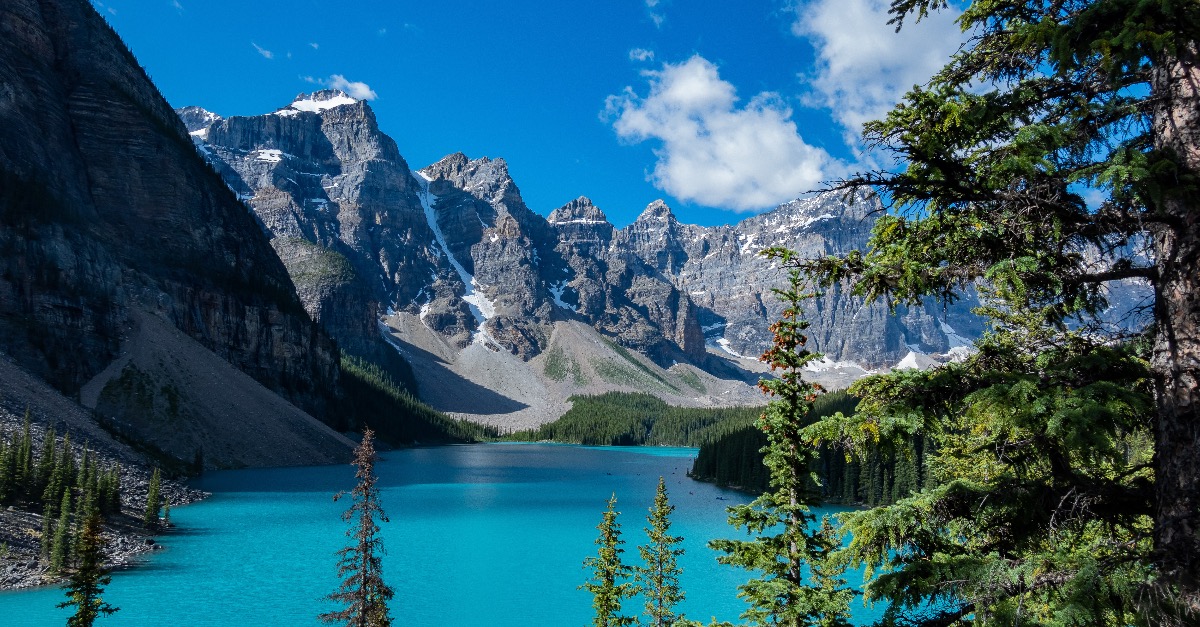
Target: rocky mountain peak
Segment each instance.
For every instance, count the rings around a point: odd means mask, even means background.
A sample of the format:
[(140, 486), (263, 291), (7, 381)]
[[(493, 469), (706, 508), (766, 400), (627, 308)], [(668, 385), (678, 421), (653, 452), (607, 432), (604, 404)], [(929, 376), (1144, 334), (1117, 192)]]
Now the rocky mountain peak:
[(548, 222), (552, 225), (571, 224), (609, 224), (606, 215), (585, 196), (580, 197), (553, 211), (548, 218)]
[(520, 194), (508, 170), (506, 161), (502, 158), (494, 159), (487, 157), (471, 160), (461, 153), (453, 153), (420, 171), (432, 181), (443, 181), (448, 184), (492, 205), (504, 202), (520, 202)]
[(212, 124), (223, 120), (223, 117), (198, 106), (189, 106), (175, 111), (189, 132), (194, 133), (205, 129)]
[(634, 222), (676, 222), (675, 216), (670, 208), (661, 198), (650, 203)]

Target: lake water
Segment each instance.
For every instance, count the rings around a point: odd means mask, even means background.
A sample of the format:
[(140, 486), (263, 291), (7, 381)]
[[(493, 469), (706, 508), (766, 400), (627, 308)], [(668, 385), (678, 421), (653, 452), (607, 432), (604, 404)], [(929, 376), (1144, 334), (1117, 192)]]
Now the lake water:
[[(585, 626), (592, 618), (591, 595), (576, 588), (588, 578), (581, 562), (595, 551), (596, 528), (610, 494), (617, 493), (627, 563), (638, 563), (637, 545), (645, 541), (644, 528), (659, 476), (665, 476), (674, 511), (672, 533), (685, 537), (681, 582), (688, 595), (681, 609), (692, 619), (736, 620), (745, 607), (735, 592), (748, 573), (715, 563), (716, 554), (704, 545), (709, 539), (740, 537), (726, 524), (725, 506), (748, 500), (745, 495), (692, 481), (686, 475), (696, 450), (679, 448), (598, 448), (529, 444), (485, 444), (390, 451), (377, 464), (383, 506), (392, 521), (383, 525), (385, 581), (397, 592), (391, 607), (396, 626)], [(316, 615), (336, 608), (321, 598), (337, 587), (334, 553), (348, 542), (340, 515), (348, 502), (332, 502), (331, 494), (353, 486), (353, 468), (349, 465), (211, 472), (194, 484), (214, 494), (208, 500), (171, 511), (177, 529), (160, 538), (165, 550), (154, 552), (139, 567), (115, 573), (105, 598), (121, 611), (96, 625), (157, 626), (319, 625)], [(0, 624), (33, 627), (63, 625), (70, 612), (53, 607), (65, 597), (60, 589), (0, 593)], [(852, 607), (860, 620), (874, 614), (857, 603)], [(642, 609), (638, 600), (627, 614)]]

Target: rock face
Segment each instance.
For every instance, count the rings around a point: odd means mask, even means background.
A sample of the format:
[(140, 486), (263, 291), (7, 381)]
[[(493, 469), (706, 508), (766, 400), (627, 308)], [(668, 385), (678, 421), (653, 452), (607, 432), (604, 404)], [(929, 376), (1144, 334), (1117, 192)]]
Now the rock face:
[[(338, 366), (336, 345), (306, 314), (287, 271), (264, 237), (254, 217), (198, 155), (186, 129), (110, 27), (85, 0), (11, 0), (0, 5), (0, 159), (0, 348), (22, 367), (71, 396), (113, 362), (135, 311), (157, 317), (263, 385), (306, 411), (321, 417), (335, 394)], [(189, 117), (192, 123), (221, 121), (196, 110)]]
[[(765, 247), (786, 246), (809, 256), (864, 247), (880, 204), (873, 197), (829, 195), (789, 203), (734, 225), (709, 228), (681, 224), (663, 201), (652, 202), (635, 222), (618, 231), (586, 196), (577, 199), (543, 217), (526, 206), (504, 160), (453, 155), (413, 173), (391, 139), (380, 133), (370, 106), (336, 90), (299, 95), (291, 105), (267, 115), (226, 119), (195, 107), (178, 110), (198, 147), (257, 214), (289, 270), (309, 313), (325, 325), (344, 347), (377, 346), (380, 314), (408, 312), (459, 349), (476, 342), (529, 360), (546, 350), (555, 322), (581, 321), (659, 364), (690, 363), (713, 370), (714, 351), (726, 357), (754, 359), (770, 342), (769, 324), (782, 312), (770, 289), (781, 285), (786, 275), (758, 254)], [(965, 301), (944, 309), (934, 304), (889, 312), (884, 305), (865, 306), (861, 300), (834, 289), (811, 304), (812, 346), (838, 361), (851, 360), (867, 368), (895, 365), (911, 353), (948, 355), (982, 330)]]

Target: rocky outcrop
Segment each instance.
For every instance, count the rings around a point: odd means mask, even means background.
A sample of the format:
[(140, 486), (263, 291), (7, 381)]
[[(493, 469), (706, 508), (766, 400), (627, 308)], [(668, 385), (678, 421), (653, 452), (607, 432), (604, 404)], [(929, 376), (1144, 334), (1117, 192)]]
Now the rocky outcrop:
[[(864, 248), (881, 206), (877, 198), (866, 193), (847, 195), (838, 192), (785, 203), (774, 210), (731, 225), (708, 228), (681, 224), (665, 204), (656, 200), (632, 224), (616, 234), (613, 247), (629, 250), (664, 276), (694, 303), (708, 342), (733, 355), (755, 358), (770, 346), (769, 324), (781, 316), (782, 308), (771, 289), (784, 286), (786, 272), (759, 253), (769, 247), (786, 247), (808, 258)], [(951, 357), (951, 351), (982, 332), (980, 320), (970, 312), (973, 296), (944, 307), (932, 301), (919, 308), (898, 306), (893, 314), (884, 302), (866, 305), (863, 299), (836, 287), (809, 302), (804, 315), (811, 322), (809, 347), (836, 361), (854, 361), (867, 368), (892, 366), (911, 352)]]
[(314, 415), (323, 415), (336, 392), (338, 366), (336, 345), (306, 314), (288, 274), (251, 214), (197, 153), (187, 130), (110, 27), (85, 0), (11, 0), (0, 5), (0, 160), (0, 348), (28, 370), (73, 398), (84, 384), (113, 363), (136, 311), (168, 321), (172, 327), (265, 386), (263, 394), (275, 392)]

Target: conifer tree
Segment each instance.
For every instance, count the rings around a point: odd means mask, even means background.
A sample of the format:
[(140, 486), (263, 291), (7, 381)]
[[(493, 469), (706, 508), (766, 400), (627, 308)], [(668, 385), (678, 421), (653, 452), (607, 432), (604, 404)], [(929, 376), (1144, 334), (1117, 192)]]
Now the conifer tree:
[(597, 529), (601, 532), (595, 542), (599, 547), (597, 555), (585, 558), (584, 567), (592, 569), (592, 577), (580, 588), (592, 593), (595, 613), (592, 627), (619, 627), (636, 624), (636, 617), (621, 615), (622, 602), (638, 593), (634, 582), (625, 581), (633, 574), (632, 568), (623, 563), (621, 555), (624, 551), (618, 519), (619, 513), (615, 509), (617, 499), (613, 493)]
[(158, 528), (159, 520), (159, 512), (161, 507), (160, 486), (161, 479), (159, 469), (155, 468), (152, 473), (149, 483), (148, 488), (146, 505), (144, 515), (144, 523), (147, 528), (152, 529)]
[(71, 555), (71, 543), (73, 534), (71, 532), (71, 493), (69, 490), (63, 493), (62, 499), (59, 509), (58, 521), (55, 527), (50, 550), (50, 572), (55, 573), (61, 573), (68, 565), (68, 560)]
[(669, 627), (682, 617), (675, 614), (675, 606), (684, 600), (686, 594), (679, 584), (679, 576), (682, 571), (677, 562), (677, 557), (683, 554), (684, 550), (678, 546), (684, 538), (670, 535), (670, 515), (676, 508), (669, 503), (664, 478), (660, 476), (654, 504), (647, 519), (650, 525), (645, 529), (650, 543), (638, 547), (644, 565), (635, 568), (636, 580), (645, 599), (645, 612), (648, 627)]
[(77, 542), (79, 565), (77, 569), (70, 577), (65, 587), (66, 595), (68, 600), (58, 604), (59, 608), (75, 607), (75, 612), (67, 621), (68, 627), (92, 627), (97, 617), (111, 615), (120, 609), (110, 605), (103, 600), (104, 587), (112, 581), (104, 566), (104, 542), (101, 532), (100, 516), (96, 513), (86, 516)]
[[(356, 447), (352, 464), (357, 467), (356, 475), (357, 483), (350, 493), (351, 505), (342, 515), (342, 519), (351, 524), (346, 533), (353, 543), (338, 551), (337, 575), (343, 580), (338, 589), (325, 598), (345, 606), (342, 610), (322, 614), (318, 617), (324, 622), (354, 627), (386, 627), (392, 623), (387, 604), (394, 596), (394, 590), (383, 582), (381, 557), (383, 550), (379, 522), (389, 522), (381, 506), (374, 465), (377, 458), (373, 444), (374, 432), (366, 428), (360, 445)], [(334, 496), (335, 502), (348, 494), (342, 491)]]
[[(770, 471), (770, 490), (749, 504), (729, 508), (730, 523), (756, 536), (751, 540), (715, 540), (709, 545), (725, 553), (718, 561), (763, 573), (740, 587), (740, 594), (751, 606), (742, 616), (758, 625), (776, 625), (790, 627), (848, 625), (848, 603), (853, 594), (841, 578), (842, 569), (829, 559), (838, 539), (828, 521), (814, 529), (815, 517), (809, 508), (815, 502), (809, 487), (815, 481), (809, 469), (816, 447), (800, 435), (807, 415), (822, 388), (803, 379), (803, 367), (820, 356), (805, 350), (807, 322), (802, 319), (801, 305), (807, 297), (799, 271), (790, 270), (788, 287), (773, 290), (785, 304), (781, 319), (771, 326), (775, 341), (762, 358), (777, 374), (775, 379), (763, 379), (759, 385), (768, 394), (775, 397), (757, 422), (768, 438), (764, 461)], [(763, 255), (788, 263), (795, 253), (780, 249), (767, 249)]]
[(35, 480), (32, 490), (31, 499), (35, 499), (44, 494), (46, 487), (49, 483), (56, 463), (56, 435), (54, 427), (49, 427), (44, 434), (40, 453), (38, 457), (35, 475)]

